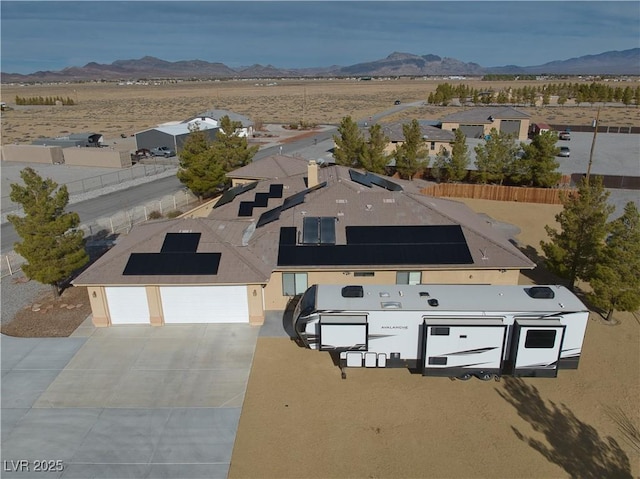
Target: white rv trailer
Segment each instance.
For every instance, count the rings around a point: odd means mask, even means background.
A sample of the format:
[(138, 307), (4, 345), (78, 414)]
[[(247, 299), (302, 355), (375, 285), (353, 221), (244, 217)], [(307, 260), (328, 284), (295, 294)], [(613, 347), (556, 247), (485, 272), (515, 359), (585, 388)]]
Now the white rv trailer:
[(445, 376), (467, 379), (473, 376), (486, 380), (504, 375), (555, 377), (559, 369), (574, 369), (578, 367), (589, 311), (575, 295), (563, 286), (477, 285), (448, 285), (422, 284), (418, 285), (367, 285), (363, 286), (313, 285), (303, 294), (294, 311), (293, 322), (300, 343), (309, 348), (339, 354), (339, 364), (344, 376), (344, 367), (407, 367), (426, 376)]

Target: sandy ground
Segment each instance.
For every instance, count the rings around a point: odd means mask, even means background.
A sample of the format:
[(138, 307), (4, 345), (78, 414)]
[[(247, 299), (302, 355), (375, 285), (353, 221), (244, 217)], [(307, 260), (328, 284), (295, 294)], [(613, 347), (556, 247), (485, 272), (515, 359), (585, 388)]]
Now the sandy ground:
[[(401, 369), (349, 369), (344, 381), (328, 354), (299, 348), (287, 338), (259, 338), (234, 449), (229, 478), (457, 478), (628, 478), (640, 475), (640, 444), (631, 442), (624, 427), (640, 425), (638, 398), (640, 394), (640, 314), (616, 313), (617, 326), (606, 325), (596, 313), (591, 315), (579, 370), (561, 370), (557, 379), (504, 379), (500, 382), (452, 381), (447, 378), (425, 378)], [(523, 247), (537, 248), (544, 235), (544, 225), (553, 222), (558, 206), (492, 202), (485, 200), (465, 200), (471, 207), (498, 220), (512, 222), (522, 229), (517, 238)], [(532, 281), (523, 275), (523, 284)]]

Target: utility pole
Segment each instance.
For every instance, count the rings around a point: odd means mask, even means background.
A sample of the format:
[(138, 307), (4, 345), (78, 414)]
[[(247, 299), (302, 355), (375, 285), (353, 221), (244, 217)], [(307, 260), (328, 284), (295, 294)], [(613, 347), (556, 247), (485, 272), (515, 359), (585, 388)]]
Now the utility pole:
[(586, 176), (586, 181), (587, 185), (589, 184), (590, 174), (595, 146), (598, 128), (600, 110), (600, 106), (597, 111), (596, 119), (593, 121), (594, 131), (592, 142), (590, 153), (589, 161)]

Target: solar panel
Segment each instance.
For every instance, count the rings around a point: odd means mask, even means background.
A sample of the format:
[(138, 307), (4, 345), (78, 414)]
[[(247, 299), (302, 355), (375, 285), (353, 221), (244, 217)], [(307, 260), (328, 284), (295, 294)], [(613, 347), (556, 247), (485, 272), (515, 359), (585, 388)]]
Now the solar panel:
[(296, 245), (296, 227), (282, 227), (280, 230), (280, 237), (279, 244), (284, 245)]
[(123, 272), (124, 276), (135, 275), (149, 276), (160, 275), (213, 275), (217, 274), (218, 269), (221, 257), (221, 253), (204, 253), (174, 252), (172, 253), (132, 253)]
[(372, 185), (369, 178), (367, 174), (363, 174), (355, 170), (351, 169), (349, 169), (349, 173), (351, 180), (364, 186), (371, 188)]
[(335, 244), (336, 240), (336, 234), (335, 229), (336, 219), (333, 217), (320, 217), (320, 244)]
[(302, 240), (303, 244), (318, 244), (320, 241), (320, 219), (317, 217), (303, 217), (303, 238)]
[(286, 198), (285, 199), (281, 207), (281, 211), (286, 210), (303, 203), (306, 193), (306, 189), (305, 191), (295, 194)]
[(163, 253), (174, 252), (196, 252), (200, 239), (201, 233), (167, 233), (160, 251)]
[(390, 191), (403, 191), (403, 188), (399, 185), (393, 182), (381, 177), (371, 173), (368, 173), (367, 175), (371, 183), (384, 188)]
[(270, 186), (269, 193), (269, 197), (272, 198), (282, 198), (283, 194), (283, 185), (281, 184), (271, 184)]
[(345, 227), (347, 244), (424, 244), (447, 243), (467, 243), (460, 225), (416, 225), (414, 226), (349, 226)]
[(253, 213), (253, 209), (255, 205), (254, 202), (242, 201), (244, 202), (240, 202), (238, 214), (239, 217), (251, 217)]
[(214, 206), (214, 209), (219, 207), (225, 204), (232, 202), (235, 197), (245, 192), (254, 189), (257, 185), (258, 181), (250, 183), (244, 184), (226, 190), (218, 201)]
[(279, 219), (280, 214), (281, 210), (281, 207), (277, 207), (263, 213), (260, 217), (257, 223), (256, 227), (260, 227), (266, 224), (270, 223)]
[(255, 196), (254, 202), (254, 207), (265, 207), (268, 205), (269, 197), (270, 199), (269, 193), (256, 193)]

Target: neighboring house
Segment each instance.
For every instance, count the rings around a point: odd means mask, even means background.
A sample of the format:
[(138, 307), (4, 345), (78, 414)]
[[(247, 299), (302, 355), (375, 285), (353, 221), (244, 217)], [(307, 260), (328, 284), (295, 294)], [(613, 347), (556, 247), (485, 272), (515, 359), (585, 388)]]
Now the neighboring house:
[[(453, 143), (455, 139), (455, 134), (451, 131), (442, 129), (436, 126), (432, 122), (424, 121), (418, 121), (423, 138), (427, 146), (429, 153), (429, 157), (436, 157), (442, 148), (451, 153)], [(383, 134), (388, 137), (390, 142), (385, 151), (386, 155), (394, 152), (398, 146), (404, 142), (403, 123), (400, 122), (390, 124), (382, 125)], [(368, 129), (365, 133), (365, 138), (368, 139)]]
[(54, 138), (39, 138), (31, 142), (32, 145), (55, 146), (59, 146), (63, 148), (72, 147), (101, 147), (103, 143), (104, 139), (102, 134), (94, 133), (78, 133)]
[[(320, 168), (312, 160), (302, 172), (298, 159), (288, 159), (296, 173), (287, 176), (282, 157), (258, 161), (239, 169), (235, 178), (266, 178), (232, 188), (221, 196), (207, 218), (163, 220), (136, 226), (110, 250), (74, 280), (73, 285), (87, 287), (95, 326), (138, 323), (145, 324), (240, 322), (262, 324), (267, 311), (284, 311), (291, 299), (313, 284), (369, 284), (458, 283), (517, 284), (520, 270), (534, 268), (535, 264), (523, 254), (498, 230), (462, 203), (421, 195), (418, 182), (390, 179), (335, 165)], [(282, 167), (265, 174), (263, 164), (266, 160)]]
[(294, 157), (278, 155), (273, 155), (254, 162), (230, 172), (226, 175), (232, 182), (232, 186), (236, 186), (253, 182), (258, 180), (282, 178), (304, 174), (308, 171), (308, 160), (300, 157)]
[(533, 123), (535, 124), (531, 124), (529, 131), (530, 135), (534, 135), (532, 136), (538, 135), (544, 132), (547, 132), (552, 131), (552, 127), (549, 125), (545, 123)]
[[(178, 153), (182, 150), (184, 143), (191, 132), (192, 123), (180, 123), (178, 124), (163, 125), (140, 132), (135, 134), (137, 149), (149, 149), (166, 146)], [(215, 140), (216, 134), (220, 129), (218, 127), (206, 122), (198, 123), (198, 128), (206, 133), (210, 140)]]
[(189, 123), (195, 121), (200, 121), (209, 123), (216, 127), (220, 127), (220, 121), (224, 116), (228, 116), (231, 121), (240, 122), (242, 126), (237, 132), (238, 136), (245, 137), (249, 137), (253, 135), (254, 129), (254, 123), (248, 118), (242, 115), (226, 110), (218, 110), (214, 109), (202, 113), (185, 121), (184, 123)]
[(491, 129), (494, 128), (498, 131), (515, 135), (517, 140), (525, 141), (528, 137), (530, 121), (530, 115), (519, 111), (511, 107), (480, 107), (458, 112), (448, 115), (441, 119), (442, 123), (442, 129), (453, 131), (460, 128), (468, 138), (483, 138), (490, 133)]

